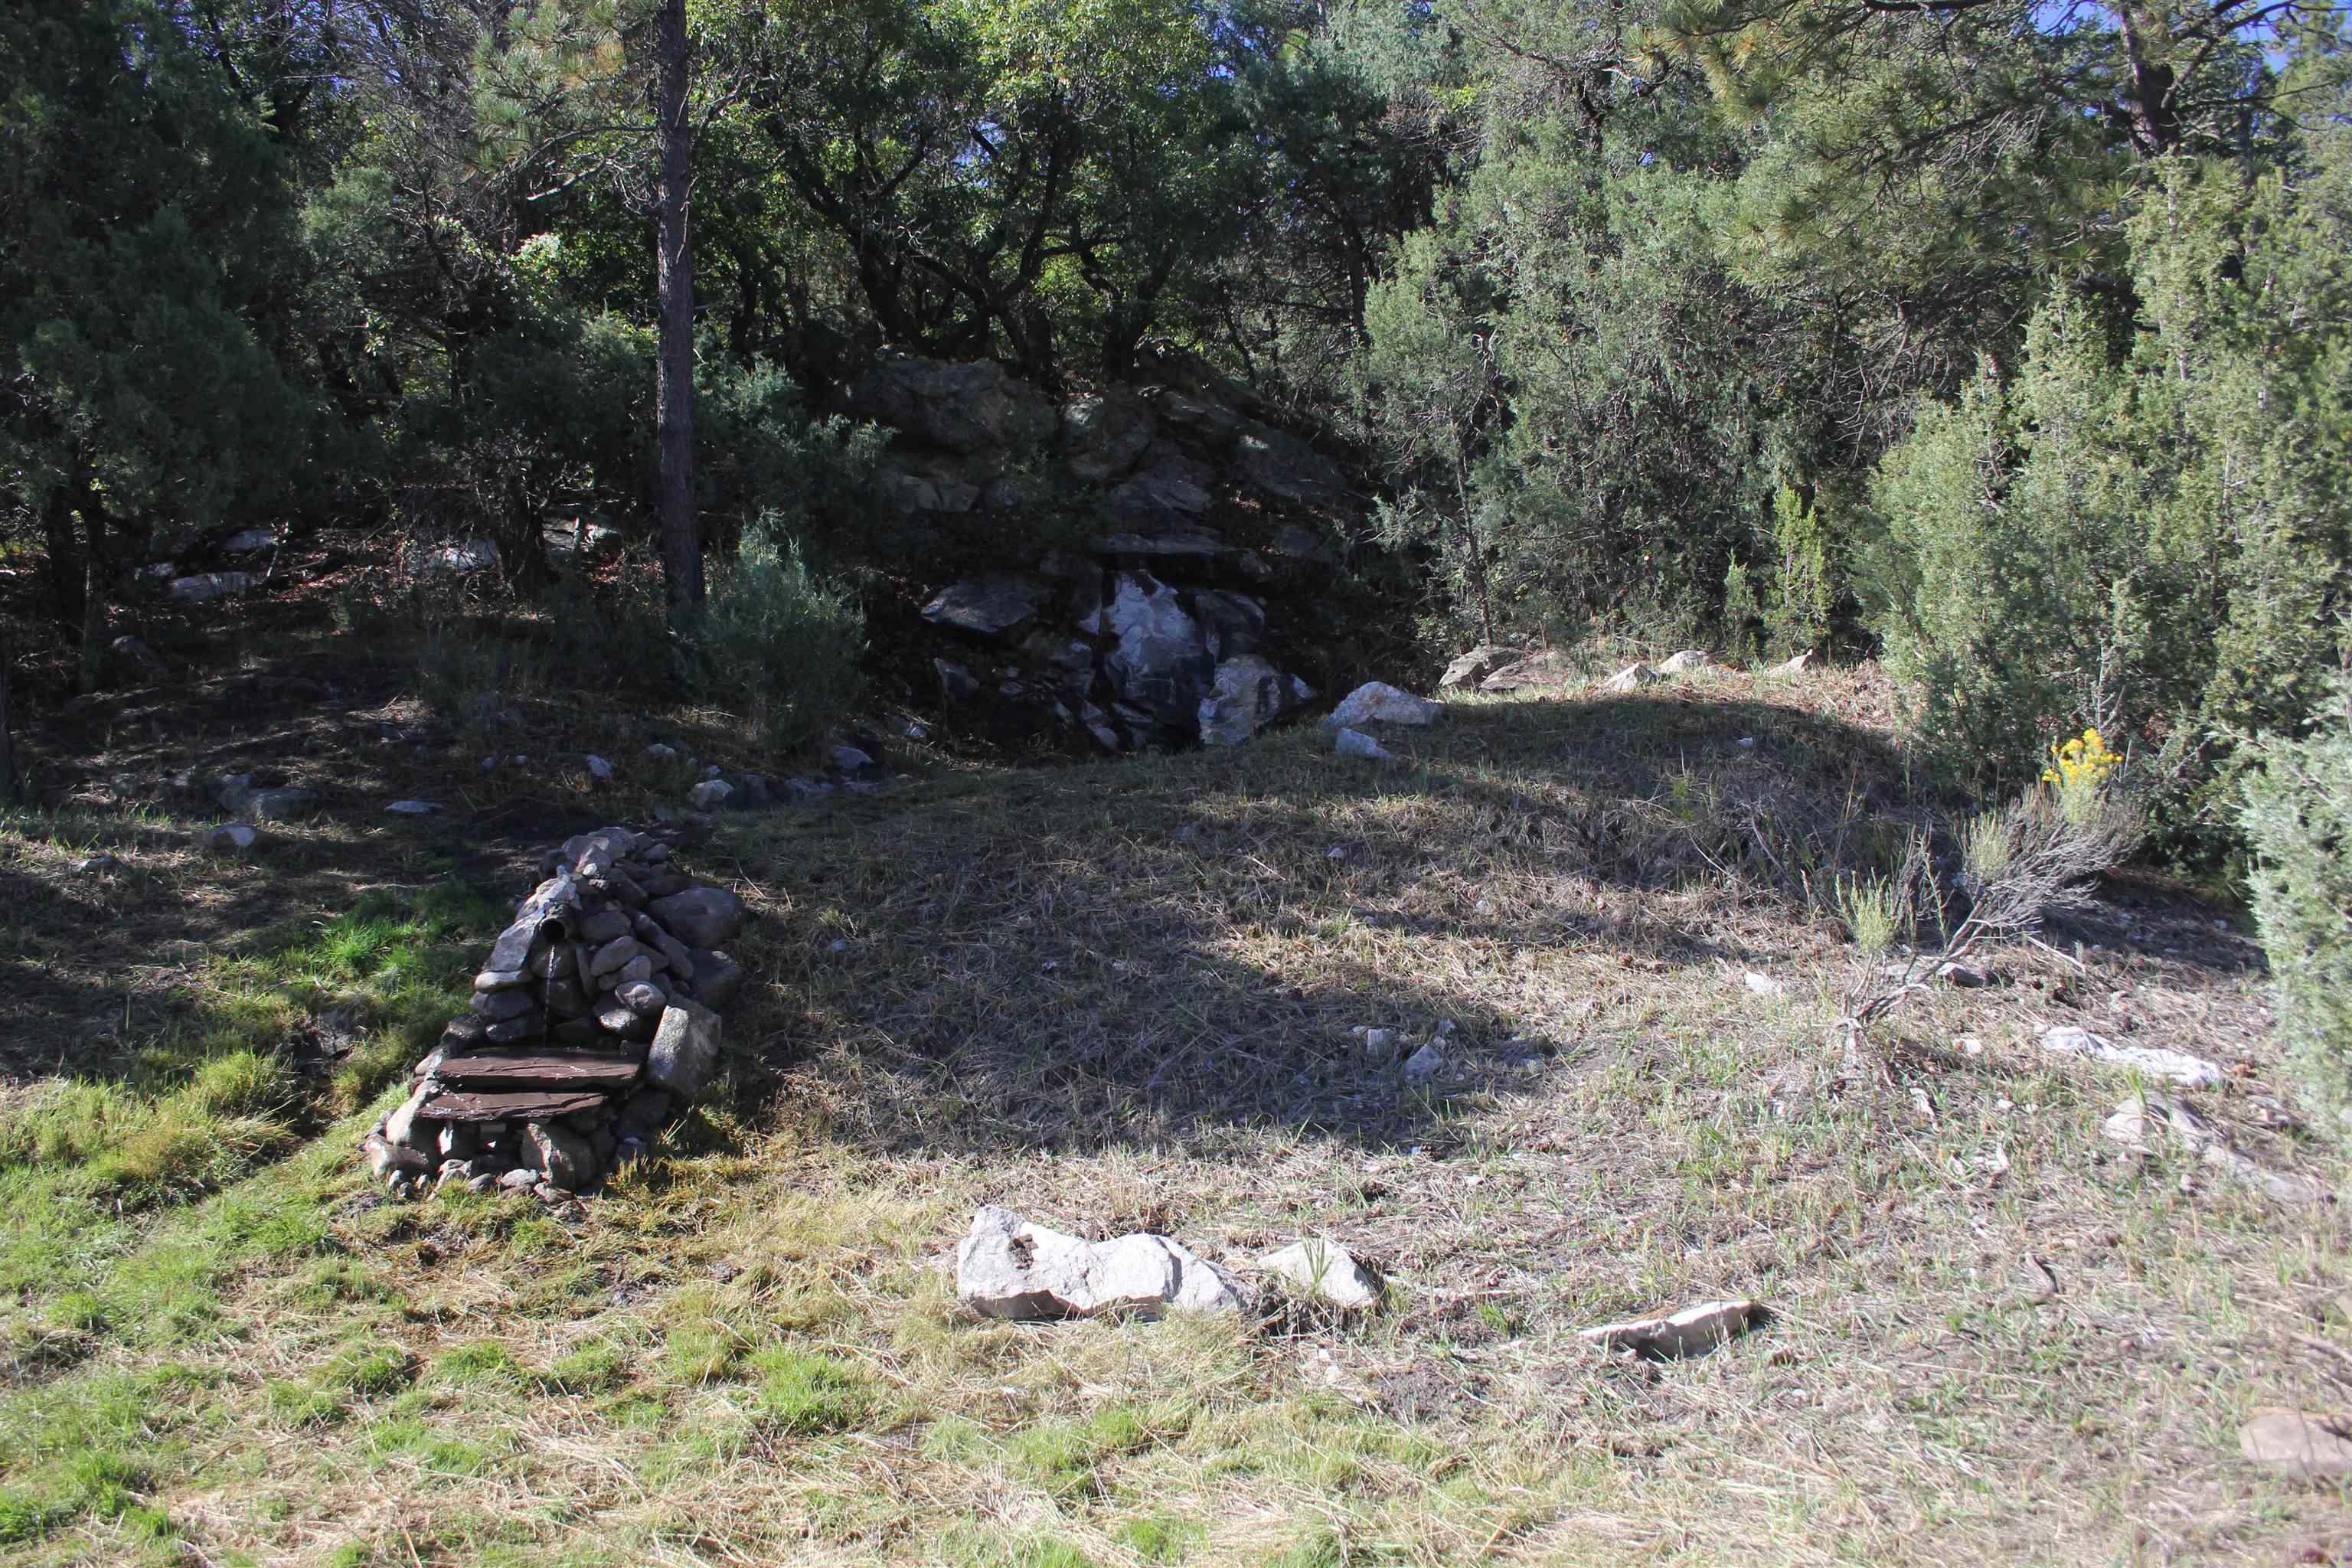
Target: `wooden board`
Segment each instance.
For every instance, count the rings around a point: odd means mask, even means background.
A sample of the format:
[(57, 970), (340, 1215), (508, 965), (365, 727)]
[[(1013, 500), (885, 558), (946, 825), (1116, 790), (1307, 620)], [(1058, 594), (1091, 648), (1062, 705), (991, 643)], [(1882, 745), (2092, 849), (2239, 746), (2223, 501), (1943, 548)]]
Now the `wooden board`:
[(610, 1097), (603, 1091), (472, 1091), (445, 1090), (430, 1098), (418, 1109), (417, 1115), (427, 1120), (460, 1121), (527, 1121), (542, 1120), (596, 1108), (608, 1102)]
[(635, 1082), (645, 1053), (617, 1054), (525, 1049), (513, 1051), (477, 1051), (445, 1057), (433, 1076), (451, 1084), (472, 1088), (491, 1086), (536, 1087), (555, 1089), (620, 1089)]

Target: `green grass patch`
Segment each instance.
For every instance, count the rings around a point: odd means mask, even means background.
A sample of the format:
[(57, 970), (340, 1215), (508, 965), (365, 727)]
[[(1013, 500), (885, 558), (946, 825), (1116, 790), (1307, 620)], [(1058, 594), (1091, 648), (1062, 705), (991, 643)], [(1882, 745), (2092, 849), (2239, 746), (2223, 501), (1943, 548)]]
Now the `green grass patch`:
[(762, 1349), (749, 1357), (748, 1368), (758, 1380), (754, 1405), (764, 1425), (785, 1435), (808, 1436), (846, 1430), (862, 1425), (879, 1405), (871, 1378), (860, 1369), (826, 1355), (780, 1346)]

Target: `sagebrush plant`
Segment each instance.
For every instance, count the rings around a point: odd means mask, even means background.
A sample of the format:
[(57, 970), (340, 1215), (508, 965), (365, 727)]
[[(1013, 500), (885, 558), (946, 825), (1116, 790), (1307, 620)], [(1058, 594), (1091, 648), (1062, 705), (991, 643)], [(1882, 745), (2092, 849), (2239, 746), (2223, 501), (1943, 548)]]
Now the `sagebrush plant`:
[(849, 708), (860, 689), (858, 661), (865, 647), (863, 609), (850, 586), (813, 571), (797, 541), (788, 536), (772, 517), (748, 531), (735, 558), (713, 584), (700, 653), (712, 700), (743, 710), (770, 746), (785, 751), (806, 743)]
[(2109, 751), (2095, 730), (2050, 748), (2054, 763), (2040, 782), (2006, 805), (1978, 813), (1953, 826), (1960, 855), (1955, 890), (1966, 900), (1966, 913), (1957, 925), (1950, 925), (1927, 835), (1916, 836), (1902, 871), (1866, 900), (1839, 885), (1838, 911), (1866, 952), (1878, 952), (1863, 937), (1876, 931), (1882, 904), (1890, 911), (1885, 923), (1900, 930), (1930, 923), (1948, 934), (1939, 951), (1914, 952), (1899, 968), (1882, 973), (1874, 965), (1861, 974), (1849, 998), (1851, 1018), (1865, 1024), (1928, 984), (1944, 964), (1965, 961), (2004, 941), (2032, 941), (2049, 912), (2081, 903), (2090, 879), (2123, 863), (2147, 837), (2147, 816), (2126, 776), (2124, 758)]
[(2253, 851), (2250, 875), (2260, 934), (2272, 972), (2280, 1037), (2310, 1094), (2340, 1116), (2352, 1112), (2352, 680), (2338, 677), (2327, 717), (2311, 735), (2300, 739), (2269, 738), (2254, 743), (2258, 763), (2244, 779), (2242, 825)]

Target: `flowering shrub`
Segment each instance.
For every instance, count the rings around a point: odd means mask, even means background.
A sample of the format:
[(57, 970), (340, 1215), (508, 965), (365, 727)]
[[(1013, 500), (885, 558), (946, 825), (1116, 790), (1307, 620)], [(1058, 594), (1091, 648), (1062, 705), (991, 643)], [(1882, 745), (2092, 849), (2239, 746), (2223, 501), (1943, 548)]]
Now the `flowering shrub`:
[(2043, 783), (2053, 785), (2061, 815), (2070, 823), (2080, 825), (2096, 813), (2101, 794), (2109, 778), (2123, 763), (2123, 758), (2107, 747), (2099, 729), (2091, 726), (2079, 737), (2050, 747), (2053, 762), (2042, 773)]

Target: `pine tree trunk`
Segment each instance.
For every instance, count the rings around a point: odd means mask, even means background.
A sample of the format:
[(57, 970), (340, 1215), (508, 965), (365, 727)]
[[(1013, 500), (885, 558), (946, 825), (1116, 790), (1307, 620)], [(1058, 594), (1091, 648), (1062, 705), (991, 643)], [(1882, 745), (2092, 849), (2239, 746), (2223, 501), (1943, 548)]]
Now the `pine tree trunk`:
[(85, 523), (83, 618), (81, 629), (79, 689), (83, 695), (98, 690), (105, 652), (106, 612), (106, 546), (104, 516), (93, 495), (85, 495), (81, 510)]
[(689, 647), (699, 629), (705, 598), (700, 526), (697, 510), (693, 418), (693, 276), (688, 201), (694, 169), (694, 137), (687, 103), (689, 68), (684, 0), (660, 0), (656, 23), (659, 174), (656, 203), (658, 331), (656, 398), (658, 432), (656, 510), (671, 628)]

